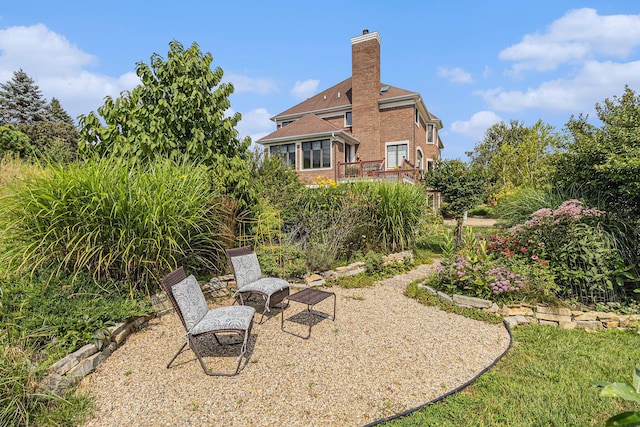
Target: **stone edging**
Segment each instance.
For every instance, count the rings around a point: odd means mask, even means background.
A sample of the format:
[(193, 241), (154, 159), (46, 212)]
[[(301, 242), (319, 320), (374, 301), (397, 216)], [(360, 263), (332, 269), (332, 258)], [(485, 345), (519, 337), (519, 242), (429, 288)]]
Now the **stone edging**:
[(156, 316), (146, 316), (137, 318), (126, 323), (120, 323), (107, 329), (109, 333), (109, 341), (96, 344), (88, 344), (59, 360), (50, 367), (49, 373), (44, 379), (41, 385), (44, 390), (61, 396), (67, 388), (78, 383), (84, 377), (95, 370), (98, 365), (112, 354), (118, 347), (122, 345), (128, 336), (133, 332), (138, 330), (152, 318)]
[(588, 331), (600, 331), (612, 329), (622, 329), (637, 328), (640, 324), (640, 314), (634, 314), (628, 315), (609, 312), (571, 310), (565, 307), (558, 307), (539, 304), (506, 304), (501, 307), (489, 300), (455, 294), (451, 296), (424, 285), (418, 285), (422, 288), (435, 295), (440, 299), (456, 305), (460, 307), (480, 309), (501, 316), (510, 327), (529, 324), (536, 324), (560, 327), (564, 329), (580, 329)]

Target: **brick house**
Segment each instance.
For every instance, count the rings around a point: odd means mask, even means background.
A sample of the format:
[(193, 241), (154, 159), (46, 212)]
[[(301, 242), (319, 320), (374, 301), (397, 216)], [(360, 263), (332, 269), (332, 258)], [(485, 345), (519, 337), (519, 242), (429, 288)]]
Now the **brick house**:
[(428, 111), (418, 93), (388, 85), (380, 82), (380, 37), (378, 33), (364, 30), (362, 35), (352, 38), (352, 76), (271, 118), (278, 125), (275, 131), (256, 142), (264, 146), (269, 155), (279, 155), (296, 170), (301, 180), (308, 183), (321, 179), (333, 179), (337, 181), (360, 179), (380, 179), (412, 182), (440, 156), (443, 145), (438, 133), (442, 126), (441, 120)]

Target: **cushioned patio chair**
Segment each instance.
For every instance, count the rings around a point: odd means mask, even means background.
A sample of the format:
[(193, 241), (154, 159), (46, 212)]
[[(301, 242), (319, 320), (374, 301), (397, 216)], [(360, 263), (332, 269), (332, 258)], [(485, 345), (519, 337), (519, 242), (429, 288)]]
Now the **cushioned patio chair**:
[(264, 304), (264, 309), (259, 323), (262, 323), (265, 314), (282, 302), (285, 297), (289, 295), (290, 291), (289, 283), (284, 279), (272, 277), (263, 277), (257, 256), (250, 246), (230, 249), (226, 251), (231, 265), (234, 277), (236, 282), (237, 290), (234, 296), (243, 306), (252, 295), (262, 299)]
[[(183, 351), (187, 345), (192, 349), (206, 374), (213, 375), (233, 376), (239, 372), (242, 359), (246, 352), (248, 339), (252, 328), (255, 311), (253, 307), (235, 305), (209, 309), (203, 293), (197, 281), (193, 275), (186, 276), (182, 266), (160, 279), (161, 286), (168, 296), (186, 331), (185, 342), (166, 367), (170, 368), (175, 360)], [(206, 367), (202, 358), (202, 347), (205, 337), (213, 337), (219, 345), (223, 345), (220, 340), (219, 335), (239, 335), (241, 340), (224, 345), (241, 345), (236, 368), (234, 373), (210, 372)]]

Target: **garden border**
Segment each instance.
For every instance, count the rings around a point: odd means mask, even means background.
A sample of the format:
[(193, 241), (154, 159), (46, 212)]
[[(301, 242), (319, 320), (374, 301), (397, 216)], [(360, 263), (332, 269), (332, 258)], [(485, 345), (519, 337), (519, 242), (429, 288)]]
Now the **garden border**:
[(513, 337), (511, 329), (508, 323), (503, 320), (503, 324), (509, 335), (509, 343), (506, 349), (490, 364), (482, 370), (470, 380), (452, 390), (449, 391), (421, 405), (390, 416), (379, 419), (363, 426), (364, 427), (370, 427), (409, 415), (426, 407), (436, 403), (464, 389), (473, 383), (482, 375), (498, 363), (498, 361), (508, 353), (512, 346), (513, 341)]
[(456, 294), (449, 295), (421, 283), (420, 287), (444, 301), (465, 308), (474, 308), (489, 312), (502, 317), (504, 321), (508, 323), (511, 328), (519, 325), (536, 324), (559, 327), (563, 329), (579, 329), (593, 332), (614, 329), (623, 329), (638, 328), (640, 324), (640, 314), (621, 314), (613, 312), (572, 310), (566, 307), (550, 305), (521, 303), (517, 304), (505, 304), (501, 307), (489, 300)]

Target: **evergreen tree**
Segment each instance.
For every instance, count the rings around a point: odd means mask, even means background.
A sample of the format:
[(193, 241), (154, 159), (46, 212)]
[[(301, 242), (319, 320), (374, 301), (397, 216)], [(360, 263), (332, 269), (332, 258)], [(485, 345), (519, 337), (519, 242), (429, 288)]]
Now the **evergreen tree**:
[(50, 121), (58, 123), (66, 123), (74, 126), (74, 122), (70, 115), (62, 107), (58, 99), (53, 97), (47, 107), (48, 116)]
[(21, 69), (14, 72), (13, 78), (5, 84), (0, 84), (0, 124), (5, 123), (32, 123), (49, 119), (46, 107), (46, 103), (39, 88), (31, 78)]

